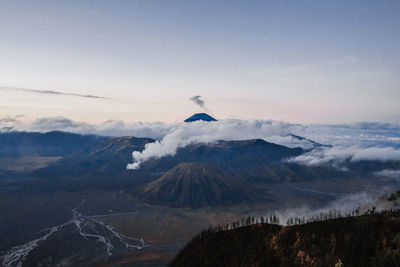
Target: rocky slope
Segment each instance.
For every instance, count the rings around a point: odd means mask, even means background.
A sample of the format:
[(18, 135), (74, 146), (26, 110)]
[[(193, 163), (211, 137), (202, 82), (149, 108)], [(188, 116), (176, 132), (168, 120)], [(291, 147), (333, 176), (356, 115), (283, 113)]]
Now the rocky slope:
[(240, 176), (251, 182), (279, 182), (292, 181), (311, 180), (317, 177), (326, 177), (338, 175), (336, 170), (327, 168), (310, 167), (286, 162), (285, 159), (297, 156), (305, 151), (300, 148), (290, 148), (276, 144), (267, 142), (261, 139), (251, 139), (253, 140), (221, 141), (216, 143), (202, 144), (193, 144), (180, 149), (179, 148), (175, 156), (168, 156), (158, 159), (153, 159), (143, 164), (143, 169), (147, 169), (152, 171), (162, 173), (171, 169), (182, 162), (206, 162), (233, 176)]
[(228, 175), (212, 165), (208, 163), (191, 162), (189, 163), (181, 163), (155, 181), (148, 184), (140, 197), (153, 204), (176, 206), (188, 206), (196, 208), (206, 206), (212, 206), (237, 203), (254, 200), (255, 198), (256, 190), (246, 183), (240, 178)]

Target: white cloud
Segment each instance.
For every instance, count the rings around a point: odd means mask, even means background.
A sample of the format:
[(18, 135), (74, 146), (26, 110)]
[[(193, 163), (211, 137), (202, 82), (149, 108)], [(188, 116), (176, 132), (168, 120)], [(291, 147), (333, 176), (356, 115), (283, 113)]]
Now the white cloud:
[(388, 123), (370, 122), (358, 122), (358, 123), (335, 125), (309, 125), (301, 128), (299, 132), (293, 132), (299, 135), (309, 138), (319, 143), (348, 147), (356, 145), (361, 147), (384, 146), (400, 147), (400, 125)]
[(303, 125), (267, 120), (221, 120), (213, 123), (199, 121), (192, 123), (180, 123), (168, 124), (160, 122), (126, 122), (119, 120), (111, 120), (98, 124), (74, 121), (64, 117), (48, 117), (30, 120), (26, 117), (20, 116), (0, 118), (0, 131), (28, 131), (45, 132), (57, 130), (83, 134), (93, 134), (111, 136), (132, 136), (153, 138), (160, 141), (148, 145), (143, 153), (135, 152), (133, 156), (133, 165), (129, 165), (130, 168), (135, 168), (143, 162), (152, 157), (161, 157), (167, 155), (173, 155), (177, 149), (192, 143), (213, 142), (220, 140), (240, 140), (260, 138), (270, 142), (292, 147), (302, 147), (308, 149), (313, 147), (312, 143), (306, 140), (299, 140), (290, 135), (290, 133), (305, 137), (323, 144), (334, 145), (330, 148), (321, 148), (315, 149), (290, 161), (313, 166), (328, 164), (339, 167), (346, 161), (375, 160), (385, 161), (400, 160), (400, 125), (386, 123), (366, 122), (338, 125)]
[(346, 161), (356, 162), (361, 161), (379, 161), (383, 162), (388, 161), (400, 161), (400, 149), (396, 149), (392, 147), (372, 147), (364, 148), (356, 146), (347, 147), (343, 147), (335, 146), (337, 147), (321, 148), (315, 149), (309, 152), (304, 154), (288, 160), (288, 161), (311, 166), (317, 166), (321, 165), (328, 164), (338, 167), (342, 165)]
[(380, 198), (381, 196), (392, 192), (393, 189), (386, 188), (384, 189), (380, 189), (373, 195), (370, 193), (365, 192), (353, 194), (345, 195), (335, 200), (323, 207), (319, 208), (314, 208), (307, 206), (283, 210), (278, 210), (272, 213), (279, 216), (281, 224), (285, 224), (288, 218), (292, 217), (305, 218), (319, 217), (320, 213), (326, 213), (330, 211), (340, 211), (341, 215), (344, 216), (349, 214), (359, 208), (361, 214), (375, 207), (377, 212), (384, 209), (398, 208), (397, 203), (393, 203), (385, 201), (381, 201)]
[(175, 154), (178, 148), (181, 148), (193, 143), (210, 143), (222, 140), (236, 140), (261, 139), (291, 147), (309, 147), (313, 145), (307, 140), (299, 140), (289, 135), (296, 128), (302, 126), (275, 121), (247, 120), (220, 120), (222, 121), (210, 122), (198, 121), (190, 123), (184, 123), (178, 124), (161, 140), (154, 143), (147, 144), (144, 151), (140, 152), (137, 151), (133, 152), (133, 163), (127, 165), (127, 169), (135, 169), (139, 168), (141, 164), (151, 158), (158, 158)]
[[(160, 139), (172, 130), (179, 124), (167, 124), (160, 122), (125, 122), (121, 120), (112, 120), (97, 124), (74, 121), (64, 117), (50, 117), (40, 118), (32, 121), (22, 115), (13, 117), (11, 116), (0, 118), (0, 131), (34, 131), (43, 132), (57, 130), (70, 131), (75, 133), (109, 135), (113, 136), (134, 135), (140, 137), (150, 137)], [(333, 125), (302, 125), (280, 122), (290, 127), (291, 133), (310, 139), (323, 144), (348, 147), (356, 145), (362, 147), (385, 146), (400, 147), (400, 125), (396, 124), (373, 122), (362, 122), (349, 124)], [(269, 121), (257, 121), (260, 122), (271, 122)], [(275, 141), (280, 142), (281, 138), (280, 139)], [(275, 140), (269, 139), (273, 142)]]
[(19, 117), (7, 117), (4, 119), (0, 120), (0, 131), (22, 131), (43, 132), (56, 131), (56, 130), (82, 134), (94, 134), (108, 136), (124, 136), (147, 137), (156, 139), (160, 139), (168, 133), (174, 125), (172, 124), (167, 124), (160, 122), (135, 122), (129, 123), (119, 120), (110, 120), (100, 124), (92, 124), (84, 122), (77, 122), (64, 117), (46, 117), (37, 119), (32, 121)]
[(374, 173), (376, 176), (380, 176), (392, 178), (399, 178), (400, 180), (400, 170), (389, 169), (385, 169), (385, 170), (378, 171)]

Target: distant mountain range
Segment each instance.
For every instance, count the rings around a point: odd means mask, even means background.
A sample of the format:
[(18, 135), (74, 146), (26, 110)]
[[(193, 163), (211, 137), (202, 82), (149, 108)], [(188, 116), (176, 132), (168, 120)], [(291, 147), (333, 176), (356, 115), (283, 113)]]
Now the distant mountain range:
[[(290, 148), (260, 139), (232, 141), (220, 141), (213, 143), (203, 143), (193, 144), (178, 149), (175, 155), (149, 159), (137, 170), (127, 170), (126, 166), (132, 159), (132, 151), (144, 151), (146, 144), (156, 141), (150, 138), (122, 137), (109, 137), (90, 135), (81, 135), (56, 131), (45, 133), (14, 132), (0, 133), (0, 183), (18, 182), (26, 180), (41, 185), (36, 187), (40, 190), (74, 190), (78, 188), (114, 188), (128, 190), (143, 200), (153, 204), (162, 205), (197, 207), (209, 205), (222, 205), (257, 200), (260, 196), (255, 189), (258, 184), (278, 183), (321, 179), (355, 177), (372, 177), (375, 170), (400, 168), (400, 162), (348, 162), (348, 171), (342, 171), (330, 166), (314, 167), (288, 162), (286, 159), (298, 156), (308, 151), (301, 148)], [(304, 140), (304, 137), (292, 135), (299, 140)], [(310, 140), (315, 147), (323, 146)], [(196, 113), (191, 119), (199, 118)], [(201, 114), (200, 118), (209, 119)]]
[(82, 151), (90, 147), (97, 145), (104, 137), (93, 135), (82, 135), (57, 131), (54, 131), (45, 133), (29, 132), (14, 132), (0, 133), (0, 157), (13, 157), (36, 156), (63, 156)]

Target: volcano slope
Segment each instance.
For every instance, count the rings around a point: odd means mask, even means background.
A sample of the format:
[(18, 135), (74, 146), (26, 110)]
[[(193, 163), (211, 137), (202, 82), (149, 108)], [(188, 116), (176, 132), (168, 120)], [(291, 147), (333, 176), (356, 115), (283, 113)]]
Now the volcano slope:
[(240, 176), (251, 182), (268, 182), (308, 180), (323, 175), (327, 177), (331, 172), (336, 173), (336, 171), (319, 168), (312, 168), (286, 162), (285, 159), (297, 156), (305, 152), (300, 148), (290, 148), (272, 143), (259, 139), (253, 139), (251, 140), (227, 141), (220, 141), (216, 143), (208, 143), (192, 144), (178, 150), (176, 154), (172, 156), (167, 156), (156, 159), (152, 159), (144, 163), (142, 169), (147, 169), (153, 172), (163, 173), (183, 162), (203, 162), (210, 163), (221, 170), (231, 175)]
[(400, 211), (395, 212), (384, 212), (354, 217), (350, 217), (313, 222), (300, 225), (284, 226), (269, 224), (257, 224), (224, 231), (212, 232), (207, 232), (193, 238), (169, 265), (174, 267), (185, 266), (400, 266)]
[(198, 162), (185, 162), (179, 164), (158, 179), (148, 184), (144, 190), (140, 197), (150, 203), (155, 204), (174, 206), (176, 207), (183, 206), (189, 206), (195, 208), (206, 206), (212, 206), (236, 203), (250, 201), (256, 199), (257, 190), (253, 188), (241, 178), (226, 174), (211, 164)]

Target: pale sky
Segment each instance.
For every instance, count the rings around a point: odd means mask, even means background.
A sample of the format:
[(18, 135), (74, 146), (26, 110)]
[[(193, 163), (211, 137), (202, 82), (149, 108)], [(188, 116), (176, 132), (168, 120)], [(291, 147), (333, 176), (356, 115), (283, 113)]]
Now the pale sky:
[[(358, 121), (377, 121), (400, 122), (400, 1), (144, 1), (5, 1), (0, 1), (0, 117), (22, 114), (31, 119), (53, 116), (64, 116), (78, 121), (101, 122), (111, 119), (130, 121), (159, 121), (170, 122), (181, 121), (193, 113), (203, 111), (188, 99), (195, 95), (201, 95), (210, 113), (217, 118), (270, 119), (304, 123), (344, 123)], [(87, 95), (103, 97), (84, 97)]]

